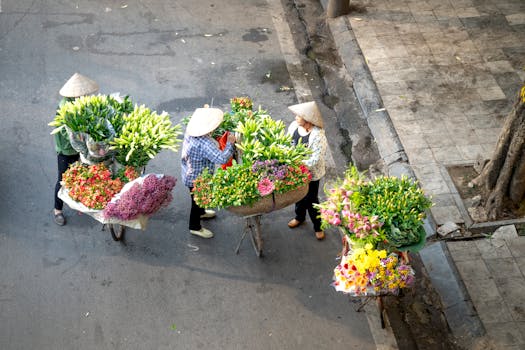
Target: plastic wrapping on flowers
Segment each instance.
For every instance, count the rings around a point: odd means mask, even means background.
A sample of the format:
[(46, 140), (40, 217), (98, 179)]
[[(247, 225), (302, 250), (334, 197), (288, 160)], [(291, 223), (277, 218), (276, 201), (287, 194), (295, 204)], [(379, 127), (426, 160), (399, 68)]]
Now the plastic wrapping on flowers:
[(72, 101), (65, 103), (59, 108), (53, 121), (48, 124), (55, 127), (52, 134), (66, 130), (72, 147), (81, 154), (81, 160), (89, 164), (111, 161), (115, 158), (119, 163), (136, 167), (143, 167), (163, 149), (168, 149), (176, 152), (181, 141), (178, 136), (182, 133), (180, 124), (173, 125), (168, 114), (164, 112), (158, 114), (143, 105), (134, 105), (128, 96), (94, 95), (80, 97)]
[(115, 218), (121, 220), (132, 220), (142, 215), (148, 217), (155, 213), (160, 209), (167, 206), (173, 200), (172, 190), (176, 184), (176, 180), (173, 176), (158, 174), (147, 174), (128, 183), (122, 189), (107, 205), (102, 213), (105, 218)]

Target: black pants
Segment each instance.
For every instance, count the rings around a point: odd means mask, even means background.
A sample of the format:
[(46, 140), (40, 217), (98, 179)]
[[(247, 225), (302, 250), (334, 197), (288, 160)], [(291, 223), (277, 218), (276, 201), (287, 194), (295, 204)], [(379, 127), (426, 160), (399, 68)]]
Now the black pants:
[(69, 155), (57, 154), (58, 166), (58, 179), (55, 186), (54, 203), (54, 208), (58, 210), (63, 210), (63, 201), (58, 197), (58, 193), (61, 187), (62, 176), (64, 172), (68, 169), (69, 165), (79, 160), (79, 154), (73, 155)]
[(301, 222), (305, 221), (307, 211), (309, 215), (314, 227), (314, 231), (317, 232), (321, 231), (321, 224), (320, 213), (319, 209), (313, 206), (313, 204), (318, 204), (319, 202), (318, 194), (319, 186), (319, 180), (315, 181), (311, 181), (309, 184), (308, 192), (306, 196), (295, 204), (295, 219)]
[(191, 202), (192, 202), (191, 207), (189, 225), (189, 229), (198, 231), (202, 228), (201, 223), (201, 215), (205, 214), (205, 209), (198, 206), (196, 202), (194, 201), (194, 197), (192, 192), (192, 188), (188, 189), (190, 190)]

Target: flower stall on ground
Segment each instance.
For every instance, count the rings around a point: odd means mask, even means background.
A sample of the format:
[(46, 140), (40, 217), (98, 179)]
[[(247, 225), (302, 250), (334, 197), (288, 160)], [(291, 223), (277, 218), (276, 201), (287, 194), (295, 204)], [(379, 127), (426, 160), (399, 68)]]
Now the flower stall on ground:
[(401, 289), (411, 286), (414, 280), (414, 272), (409, 263), (409, 251), (416, 252), (425, 245), (426, 236), (422, 221), (425, 217), (425, 211), (431, 207), (432, 203), (414, 181), (406, 177), (399, 178), (382, 176), (368, 181), (353, 165), (347, 170), (343, 179), (338, 179), (334, 185), (325, 187), (327, 200), (319, 204), (323, 228), (334, 227), (341, 231), (343, 246), (340, 263), (335, 267), (333, 285), (336, 290), (352, 296), (378, 297), (384, 295), (398, 295)]
[(167, 113), (158, 114), (143, 105), (133, 105), (128, 96), (95, 95), (81, 97), (61, 105), (54, 119), (49, 125), (55, 127), (52, 134), (65, 130), (74, 149), (79, 152), (81, 161), (74, 164), (64, 173), (59, 197), (73, 209), (86, 213), (105, 224), (118, 224), (135, 228), (145, 229), (149, 217), (161, 208), (168, 205), (172, 199), (172, 190), (176, 182), (174, 177), (161, 174), (144, 174), (146, 165), (163, 149), (177, 151), (180, 141), (181, 125), (173, 125)]
[(262, 251), (262, 238), (260, 232), (260, 218), (262, 214), (283, 208), (296, 202), (305, 196), (311, 176), (309, 170), (302, 164), (310, 152), (304, 144), (293, 145), (291, 136), (286, 133), (286, 127), (283, 121), (273, 119), (263, 108), (253, 111), (251, 99), (244, 97), (231, 98), (232, 112), (224, 114), (224, 120), (213, 136), (220, 139), (226, 132), (235, 132), (237, 137), (237, 155), (230, 166), (220, 167), (212, 174), (206, 171), (194, 181), (194, 199), (200, 206), (208, 208), (224, 208), (238, 215), (246, 218), (246, 228), (241, 239), (250, 231), (255, 250), (259, 257)]

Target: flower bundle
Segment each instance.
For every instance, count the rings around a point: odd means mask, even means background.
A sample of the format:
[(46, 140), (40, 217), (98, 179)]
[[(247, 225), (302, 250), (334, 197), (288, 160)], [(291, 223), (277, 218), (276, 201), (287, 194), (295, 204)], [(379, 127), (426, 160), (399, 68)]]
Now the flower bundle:
[(305, 185), (312, 179), (308, 168), (301, 163), (311, 151), (304, 144), (293, 146), (292, 137), (286, 133), (285, 126), (281, 120), (275, 120), (259, 107), (257, 111), (251, 111), (252, 101), (242, 96), (231, 99), (232, 113), (225, 113), (225, 120), (221, 126), (237, 133), (237, 150), (240, 154), (238, 162), (234, 161), (232, 165), (223, 169), (219, 168), (214, 174), (205, 170), (194, 182), (193, 194), (196, 203), (203, 207), (212, 208), (222, 208), (235, 206), (252, 205), (260, 199), (273, 193), (285, 193)]
[(80, 97), (60, 107), (53, 121), (48, 124), (55, 127), (51, 134), (61, 132), (64, 128), (67, 132), (71, 144), (87, 161), (96, 163), (104, 161), (113, 156), (119, 163), (136, 167), (143, 167), (163, 149), (167, 149), (177, 152), (180, 141), (181, 128), (179, 124), (173, 125), (168, 114), (164, 112), (158, 114), (143, 105), (134, 105), (128, 96), (95, 95)]
[(355, 296), (389, 294), (398, 294), (400, 289), (405, 288), (413, 284), (414, 280), (414, 272), (412, 268), (401, 260), (397, 254), (393, 253), (388, 254), (386, 250), (375, 250), (371, 244), (367, 244), (362, 248), (358, 248), (342, 257), (341, 262), (334, 270), (334, 280), (333, 284), (336, 290), (348, 294)]
[(353, 166), (347, 170), (343, 179), (337, 180), (333, 187), (324, 189), (328, 199), (318, 205), (323, 229), (330, 226), (337, 227), (344, 235), (343, 244), (351, 249), (344, 249), (340, 263), (334, 270), (334, 286), (337, 290), (357, 296), (362, 295), (397, 294), (399, 290), (413, 284), (414, 273), (411, 267), (399, 258), (398, 252), (404, 250), (418, 250), (426, 238), (422, 223), (426, 211), (432, 204), (415, 182), (405, 177), (378, 177), (369, 181)]
[[(65, 187), (69, 192), (69, 196), (89, 208), (96, 209), (103, 209), (115, 194), (119, 193), (125, 183), (121, 178), (113, 178), (110, 170), (102, 163), (88, 166), (77, 162), (73, 164), (64, 172), (62, 180)], [(125, 169), (127, 180), (132, 180), (138, 176), (132, 167)]]
[(253, 107), (253, 101), (248, 97), (235, 97), (231, 99), (230, 98), (230, 103), (232, 111), (233, 112), (238, 112), (242, 110), (249, 110), (251, 111)]
[(127, 95), (121, 100), (109, 95), (93, 95), (91, 96), (84, 96), (77, 98), (73, 101), (64, 104), (58, 109), (54, 120), (48, 124), (55, 127), (51, 134), (58, 132), (66, 125), (73, 133), (81, 132), (88, 134), (95, 142), (111, 140), (115, 134), (120, 132), (123, 124), (123, 115), (133, 111), (133, 104)]
[(182, 133), (180, 124), (173, 125), (167, 113), (165, 112), (158, 114), (143, 105), (134, 108), (130, 113), (123, 116), (123, 125), (119, 134), (110, 142), (111, 146), (110, 149), (117, 150), (116, 158), (119, 163), (136, 167), (143, 167), (163, 149), (169, 149), (176, 152), (181, 140), (177, 137)]
[(337, 182), (334, 187), (325, 190), (328, 199), (319, 205), (323, 227), (335, 226), (345, 233), (353, 242), (362, 245), (367, 243), (387, 245), (393, 249), (418, 243), (421, 239), (422, 220), (425, 216), (425, 210), (431, 207), (432, 203), (424, 194), (415, 182), (405, 177), (379, 177), (370, 181), (365, 181), (363, 175), (359, 173), (355, 167), (351, 167), (347, 171), (344, 179)]
[(154, 174), (150, 174), (127, 184), (120, 195), (107, 204), (103, 212), (104, 218), (116, 218), (120, 220), (131, 220), (135, 219), (141, 215), (149, 216), (156, 212), (161, 208), (166, 206), (173, 200), (172, 190), (176, 183), (176, 178), (167, 175), (159, 176)]
[(300, 163), (290, 165), (280, 164), (275, 160), (268, 160), (264, 161), (257, 161), (253, 164), (247, 163), (238, 164), (234, 162), (233, 166), (223, 169), (219, 168), (214, 175), (205, 170), (194, 182), (193, 194), (195, 202), (203, 207), (214, 208), (220, 208), (245, 205), (251, 205), (263, 197), (269, 195), (273, 192), (284, 193), (309, 183), (311, 175), (307, 167)]

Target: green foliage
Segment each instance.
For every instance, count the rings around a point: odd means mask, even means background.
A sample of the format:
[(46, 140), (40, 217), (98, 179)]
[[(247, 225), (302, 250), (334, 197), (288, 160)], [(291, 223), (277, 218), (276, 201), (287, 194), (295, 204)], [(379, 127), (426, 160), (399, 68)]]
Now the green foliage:
[(418, 184), (405, 176), (400, 178), (394, 177), (379, 177), (363, 185), (360, 190), (361, 195), (365, 200), (361, 202), (359, 207), (361, 211), (370, 215), (376, 215), (385, 223), (383, 227), (388, 243), (395, 247), (399, 247), (413, 244), (418, 242), (420, 238), (420, 231), (422, 224), (422, 220), (425, 216), (425, 210), (429, 209), (432, 205), (431, 200), (425, 196), (423, 192), (417, 185)]
[(257, 188), (259, 180), (258, 174), (252, 172), (250, 164), (238, 164), (234, 161), (232, 166), (225, 169), (220, 168), (212, 175), (206, 170), (194, 181), (194, 199), (200, 205), (207, 208), (220, 208), (248, 204), (252, 204), (260, 198)]
[(333, 187), (325, 189), (327, 200), (319, 205), (323, 227), (336, 226), (345, 232), (354, 242), (381, 245), (392, 248), (398, 248), (418, 243), (421, 239), (422, 221), (425, 217), (425, 211), (432, 206), (432, 202), (418, 186), (416, 182), (405, 176), (399, 177), (378, 177), (367, 182), (363, 175), (353, 166), (346, 171), (344, 179), (336, 182)]
[(130, 165), (134, 167), (145, 167), (149, 160), (155, 157), (155, 155), (163, 149), (168, 149), (177, 152), (180, 141), (178, 137), (181, 133), (181, 126), (178, 124), (172, 125), (169, 115), (165, 112), (160, 115), (141, 104), (141, 106), (135, 106), (133, 111), (123, 117), (123, 124), (119, 134), (110, 142), (112, 149), (117, 150), (116, 158), (118, 162), (124, 165)]
[(110, 140), (122, 127), (124, 114), (129, 113), (132, 109), (132, 103), (127, 95), (121, 103), (111, 96), (105, 95), (96, 95), (92, 96), (83, 96), (64, 104), (57, 110), (57, 114), (54, 119), (49, 125), (55, 127), (52, 133), (56, 133), (66, 125), (72, 132), (81, 132), (89, 134), (93, 140), (97, 142)]
[(251, 163), (257, 160), (276, 160), (282, 164), (292, 164), (307, 158), (311, 151), (302, 143), (294, 147), (292, 141), (292, 136), (287, 134), (285, 124), (280, 120), (275, 120), (265, 113), (258, 113), (239, 121), (235, 130), (241, 135), (241, 139), (237, 146), (242, 152), (242, 161)]

